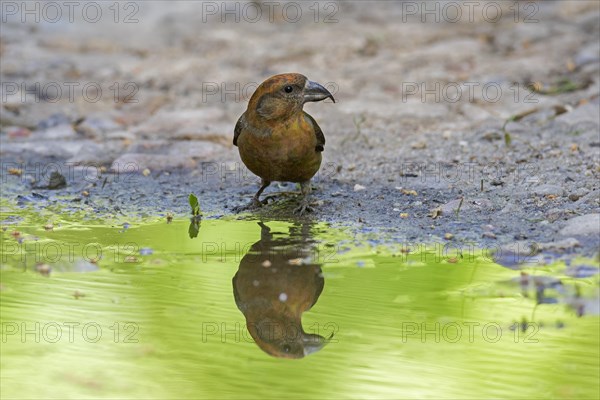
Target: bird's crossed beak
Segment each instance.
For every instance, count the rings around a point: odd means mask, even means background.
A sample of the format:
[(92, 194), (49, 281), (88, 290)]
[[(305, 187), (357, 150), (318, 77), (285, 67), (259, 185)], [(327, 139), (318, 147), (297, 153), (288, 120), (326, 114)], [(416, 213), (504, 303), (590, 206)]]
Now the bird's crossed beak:
[(307, 81), (304, 90), (304, 103), (309, 102), (315, 102), (324, 100), (330, 97), (335, 104), (335, 100), (332, 94), (324, 87), (318, 83), (308, 80)]
[(307, 356), (316, 352), (320, 350), (328, 344), (333, 336), (333, 334), (327, 339), (319, 335), (311, 334), (306, 334), (303, 338), (304, 352), (304, 356)]

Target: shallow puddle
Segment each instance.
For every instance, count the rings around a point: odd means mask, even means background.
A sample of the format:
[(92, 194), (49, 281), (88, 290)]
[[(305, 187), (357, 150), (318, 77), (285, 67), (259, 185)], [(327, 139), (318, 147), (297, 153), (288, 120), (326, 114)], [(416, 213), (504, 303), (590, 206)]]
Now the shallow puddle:
[(181, 398), (186, 396), (198, 398), (422, 398), (507, 397), (512, 398), (599, 397), (599, 319), (586, 299), (597, 297), (598, 274), (570, 277), (564, 265), (527, 268), (524, 273), (497, 265), (484, 254), (437, 253), (415, 246), (382, 245), (321, 224), (208, 218), (201, 222), (197, 238), (190, 239), (189, 220), (82, 222), (35, 213), (16, 220), (14, 210), (3, 208), (1, 291), (2, 349), (1, 376), (3, 397), (36, 398)]

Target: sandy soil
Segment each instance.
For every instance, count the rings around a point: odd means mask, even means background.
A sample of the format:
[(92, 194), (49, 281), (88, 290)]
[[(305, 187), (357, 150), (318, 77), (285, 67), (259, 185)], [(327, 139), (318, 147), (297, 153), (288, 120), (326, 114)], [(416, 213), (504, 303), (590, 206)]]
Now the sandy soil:
[[(298, 71), (331, 89), (338, 101), (307, 105), (327, 137), (323, 167), (314, 181), (316, 212), (309, 218), (351, 225), (355, 230), (378, 232), (393, 241), (450, 241), (509, 247), (527, 253), (532, 243), (550, 253), (597, 255), (600, 231), (600, 119), (599, 114), (600, 4), (594, 1), (535, 2), (333, 2), (184, 2), (122, 2), (115, 8), (112, 2), (82, 3), (71, 12), (60, 1), (58, 10), (33, 1), (28, 15), (18, 2), (3, 2), (0, 44), (2, 89), (1, 140), (3, 198), (44, 205), (66, 195), (74, 198), (73, 207), (93, 207), (96, 213), (188, 213), (187, 196), (191, 191), (199, 195), (204, 212), (228, 215), (255, 192), (258, 180), (245, 170), (231, 141), (235, 123), (256, 85), (272, 74)], [(266, 217), (291, 217), (292, 201), (280, 196), (257, 214)], [(67, 188), (45, 189), (52, 171), (57, 169), (67, 180)], [(295, 189), (289, 185), (269, 189), (267, 193)]]

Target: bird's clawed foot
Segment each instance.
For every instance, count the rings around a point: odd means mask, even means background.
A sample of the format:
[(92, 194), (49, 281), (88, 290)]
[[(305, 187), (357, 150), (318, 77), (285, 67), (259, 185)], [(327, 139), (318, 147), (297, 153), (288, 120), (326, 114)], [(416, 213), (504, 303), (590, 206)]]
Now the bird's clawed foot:
[(310, 180), (301, 183), (301, 196), (302, 196), (300, 205), (294, 210), (294, 214), (301, 216), (306, 212), (311, 212), (314, 210), (310, 206), (310, 193), (311, 191)]
[(300, 204), (293, 212), (299, 216), (301, 216), (308, 212), (313, 212), (314, 210), (310, 205), (308, 199), (302, 199), (302, 200)]
[(260, 201), (258, 197), (253, 197), (253, 198), (249, 206), (252, 208), (250, 209), (258, 209), (262, 207), (262, 206), (266, 204), (266, 202), (262, 201)]
[(238, 213), (246, 211), (252, 211), (261, 208), (265, 203), (261, 202), (258, 198), (253, 198), (251, 202), (245, 205), (238, 206), (233, 209), (234, 212)]
[(270, 186), (270, 182), (263, 179), (261, 183), (261, 187), (254, 196), (250, 204), (243, 206), (237, 207), (233, 210), (236, 212), (249, 211), (258, 209), (267, 204), (266, 199), (260, 202), (260, 196), (266, 187)]

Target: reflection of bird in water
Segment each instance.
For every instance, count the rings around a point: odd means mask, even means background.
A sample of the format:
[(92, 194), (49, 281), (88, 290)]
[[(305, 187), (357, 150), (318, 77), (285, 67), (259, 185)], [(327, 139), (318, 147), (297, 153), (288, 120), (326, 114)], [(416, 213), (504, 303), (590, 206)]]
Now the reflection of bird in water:
[(323, 289), (324, 281), (319, 264), (300, 262), (311, 257), (311, 244), (308, 238), (309, 225), (302, 225), (300, 236), (291, 229), (289, 237), (275, 239), (266, 225), (259, 223), (261, 227), (261, 239), (253, 245), (241, 261), (238, 270), (232, 281), (235, 300), (238, 307), (245, 317), (248, 330), (258, 346), (270, 355), (286, 358), (301, 358), (322, 348), (329, 341), (322, 336), (304, 332), (301, 323), (301, 315), (315, 304)]

